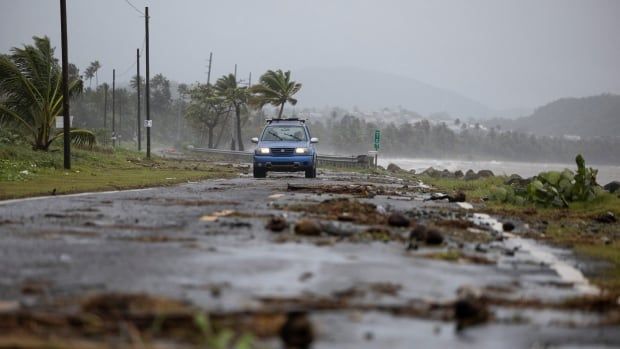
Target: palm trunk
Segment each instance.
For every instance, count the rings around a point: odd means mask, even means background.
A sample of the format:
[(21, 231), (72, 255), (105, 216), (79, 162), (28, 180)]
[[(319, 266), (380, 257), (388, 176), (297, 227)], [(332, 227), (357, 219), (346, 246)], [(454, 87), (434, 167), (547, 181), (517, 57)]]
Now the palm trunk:
[(283, 110), (285, 103), (285, 102), (283, 103), (282, 104), (279, 111), (278, 118), (279, 119), (281, 119), (282, 118)]
[(208, 127), (208, 147), (209, 149), (213, 148), (213, 145), (214, 127)]
[(238, 145), (238, 150), (243, 152), (244, 148), (244, 147), (242, 139), (241, 128), (241, 110), (239, 106), (235, 106), (236, 120), (236, 129)]

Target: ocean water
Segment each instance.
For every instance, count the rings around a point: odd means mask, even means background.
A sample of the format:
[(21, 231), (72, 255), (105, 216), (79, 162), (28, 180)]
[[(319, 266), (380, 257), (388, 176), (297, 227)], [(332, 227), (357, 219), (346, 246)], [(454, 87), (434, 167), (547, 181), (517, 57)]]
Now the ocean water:
[[(543, 171), (560, 170), (567, 168), (576, 171), (576, 164), (548, 163), (534, 163), (503, 161), (478, 161), (435, 159), (379, 158), (379, 165), (385, 167), (390, 163), (393, 163), (404, 169), (409, 170), (414, 169), (418, 173), (430, 167), (440, 170), (446, 169), (450, 171), (460, 170), (465, 172), (469, 169), (476, 171), (483, 169), (488, 169), (499, 175), (503, 174), (508, 175), (513, 174), (517, 174), (523, 177), (530, 177)], [(595, 168), (599, 170), (597, 180), (599, 184), (603, 185), (615, 180), (620, 181), (620, 166), (604, 165), (588, 165), (586, 162), (586, 166)]]

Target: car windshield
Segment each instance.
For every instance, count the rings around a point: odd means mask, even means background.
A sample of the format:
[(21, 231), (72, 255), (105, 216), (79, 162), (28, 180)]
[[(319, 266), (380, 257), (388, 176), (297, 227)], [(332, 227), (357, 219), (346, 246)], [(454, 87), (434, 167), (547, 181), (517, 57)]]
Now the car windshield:
[(268, 126), (265, 130), (262, 136), (262, 141), (307, 141), (306, 133), (303, 126)]

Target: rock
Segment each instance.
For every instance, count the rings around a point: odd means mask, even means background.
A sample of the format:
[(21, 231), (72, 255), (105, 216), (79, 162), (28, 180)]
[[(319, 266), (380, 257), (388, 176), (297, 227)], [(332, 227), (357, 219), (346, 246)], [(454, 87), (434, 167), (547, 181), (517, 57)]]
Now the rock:
[(476, 252), (485, 253), (489, 252), (488, 251), (487, 249), (480, 244), (476, 244), (475, 249)]
[(611, 193), (620, 193), (620, 181), (612, 181), (604, 186), (603, 188), (607, 191)]
[(283, 343), (283, 347), (286, 349), (308, 349), (313, 341), (314, 337), (314, 329), (306, 313), (298, 311), (294, 311), (287, 314), (287, 318), (280, 330), (280, 337)]
[(416, 170), (414, 169), (412, 169), (408, 171), (410, 174), (416, 174)]
[(467, 180), (473, 180), (478, 179), (480, 178), (478, 174), (476, 174), (473, 170), (469, 169), (465, 174), (464, 179)]
[(444, 239), (443, 235), (438, 229), (432, 228), (428, 230), (427, 229), (425, 241), (427, 245), (439, 245), (443, 243)]
[(425, 175), (431, 177), (436, 178), (441, 176), (441, 172), (437, 170), (432, 167), (429, 167), (429, 168), (425, 170), (420, 174)]
[(296, 224), (294, 230), (297, 235), (313, 236), (317, 236), (321, 234), (321, 226), (316, 221), (309, 219), (300, 219)]
[(508, 232), (510, 232), (514, 230), (515, 229), (515, 225), (511, 222), (504, 222), (502, 225), (502, 227), (503, 231)]
[(483, 178), (494, 177), (494, 173), (490, 170), (479, 170), (477, 174), (479, 178)]
[(288, 224), (285, 218), (280, 216), (273, 216), (267, 223), (265, 227), (265, 228), (270, 230), (274, 232), (280, 232), (284, 230), (288, 227)]
[(415, 240), (416, 241), (425, 241), (426, 239), (427, 228), (425, 225), (419, 224), (418, 223), (411, 231), (409, 237), (410, 242)]
[(404, 170), (397, 165), (393, 163), (390, 163), (387, 167), (387, 171), (393, 173), (399, 172), (403, 172)]
[(399, 213), (392, 213), (388, 218), (388, 225), (396, 227), (408, 227), (410, 224), (410, 220), (406, 217), (403, 215)]
[(466, 296), (458, 299), (454, 305), (454, 315), (457, 325), (457, 330), (461, 330), (467, 327), (486, 322), (489, 319), (490, 315), (488, 310), (486, 304), (476, 297), (470, 296)]
[(449, 171), (450, 170), (444, 169), (443, 171), (439, 172), (440, 177), (445, 178), (455, 178), (454, 174)]
[(617, 220), (613, 212), (608, 211), (608, 212), (605, 213), (600, 215), (595, 218), (596, 221), (602, 223), (615, 223)]
[(454, 172), (454, 176), (457, 178), (460, 178), (464, 176), (464, 173), (460, 170), (458, 170)]

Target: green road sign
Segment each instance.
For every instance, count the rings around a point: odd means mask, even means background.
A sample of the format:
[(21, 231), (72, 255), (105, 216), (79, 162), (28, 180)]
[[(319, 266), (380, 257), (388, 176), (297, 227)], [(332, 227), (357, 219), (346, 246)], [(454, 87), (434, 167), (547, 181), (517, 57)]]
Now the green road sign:
[(374, 139), (374, 146), (375, 150), (379, 150), (380, 146), (380, 140), (381, 136), (380, 134), (380, 130), (375, 130)]

